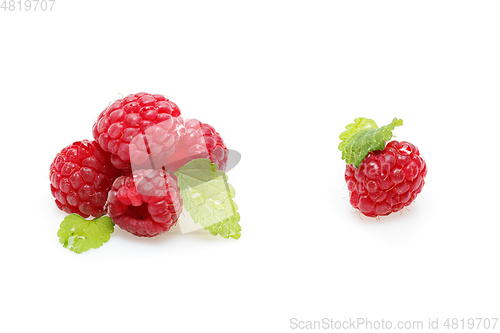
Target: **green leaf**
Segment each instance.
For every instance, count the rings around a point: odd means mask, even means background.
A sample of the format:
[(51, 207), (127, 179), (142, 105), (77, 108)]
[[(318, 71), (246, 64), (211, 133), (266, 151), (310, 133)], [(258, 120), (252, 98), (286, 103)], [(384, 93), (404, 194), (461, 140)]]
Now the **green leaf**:
[(97, 249), (110, 239), (110, 235), (114, 230), (114, 224), (109, 216), (102, 216), (93, 220), (87, 220), (77, 214), (69, 214), (61, 223), (60, 228), (57, 234), (59, 238), (59, 242), (65, 247), (77, 253), (81, 253), (92, 248)]
[(353, 164), (357, 169), (369, 152), (377, 150), (383, 150), (385, 147), (385, 143), (392, 138), (392, 131), (397, 127), (403, 125), (403, 120), (395, 118), (393, 120), (390, 124), (379, 128), (373, 120), (364, 118), (356, 118), (353, 123), (346, 126), (347, 130), (342, 133), (339, 138), (342, 140), (339, 146), (339, 150), (342, 151), (342, 159), (346, 161), (347, 164)]
[(199, 223), (204, 228), (214, 235), (219, 235), (225, 238), (232, 238), (237, 239), (241, 237), (240, 217), (237, 206), (233, 199), (235, 196), (235, 190), (227, 181), (228, 177), (225, 173), (219, 170), (216, 164), (211, 163), (210, 159), (195, 159), (177, 170), (174, 174), (177, 176), (180, 189), (181, 196), (184, 202), (184, 206), (191, 216), (195, 223)]

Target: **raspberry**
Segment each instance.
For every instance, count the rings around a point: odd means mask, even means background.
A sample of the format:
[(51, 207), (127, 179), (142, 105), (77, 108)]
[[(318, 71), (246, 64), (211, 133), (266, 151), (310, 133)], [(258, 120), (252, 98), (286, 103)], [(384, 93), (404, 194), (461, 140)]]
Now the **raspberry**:
[(59, 153), (56, 156), (50, 167), (49, 176), (50, 174), (51, 191), (58, 208), (68, 213), (77, 213), (84, 217), (92, 216), (96, 217), (105, 214), (104, 207), (106, 203), (108, 192), (114, 180), (122, 173), (110, 163), (110, 154), (102, 150), (98, 143), (95, 141), (84, 140), (75, 142), (65, 148)]
[(371, 217), (385, 216), (400, 210), (405, 206), (410, 205), (421, 191), (425, 183), (424, 179), (427, 173), (426, 163), (420, 155), (418, 148), (408, 142), (390, 141), (383, 150), (371, 151), (361, 163), (357, 170), (352, 164), (346, 166), (345, 178), (350, 195), (350, 201), (351, 205), (365, 215)]
[(167, 231), (177, 222), (182, 208), (182, 200), (180, 196), (180, 192), (175, 180), (169, 174), (162, 170), (153, 170), (136, 170), (133, 175), (120, 177), (115, 180), (108, 196), (108, 213), (114, 223), (123, 229), (137, 236), (144, 237), (152, 237)]
[(167, 170), (173, 172), (187, 163), (198, 158), (205, 158), (210, 159), (213, 163), (218, 165), (219, 170), (225, 171), (228, 157), (228, 151), (220, 134), (209, 124), (203, 123), (196, 119), (184, 120), (184, 128), (180, 131), (180, 138), (175, 147), (174, 153), (170, 157), (164, 164)]
[[(157, 94), (153, 95), (145, 93), (138, 93), (129, 95), (122, 99), (116, 101), (105, 109), (99, 116), (93, 127), (93, 136), (99, 143), (104, 150), (112, 154), (111, 161), (114, 166), (119, 169), (124, 170), (127, 174), (131, 173), (129, 146), (132, 140), (140, 134), (146, 134), (147, 129), (159, 123), (163, 123), (163, 129), (170, 129), (174, 123), (174, 119), (180, 115), (180, 110), (176, 104), (170, 101), (166, 97)], [(162, 141), (159, 150), (166, 154), (174, 143), (176, 143), (171, 141)], [(156, 138), (166, 139), (164, 133), (156, 133)]]

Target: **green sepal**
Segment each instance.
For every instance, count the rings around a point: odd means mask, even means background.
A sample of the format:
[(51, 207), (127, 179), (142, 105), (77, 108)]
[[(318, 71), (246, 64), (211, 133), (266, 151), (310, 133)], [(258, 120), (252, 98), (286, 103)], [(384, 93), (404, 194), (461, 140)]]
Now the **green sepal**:
[(390, 124), (379, 128), (373, 120), (365, 118), (356, 118), (353, 123), (346, 126), (346, 130), (338, 137), (342, 140), (338, 147), (341, 152), (342, 150), (342, 159), (346, 161), (347, 164), (353, 164), (357, 169), (369, 152), (377, 150), (383, 150), (385, 147), (385, 143), (392, 138), (392, 131), (397, 127), (403, 125), (403, 120), (395, 118), (393, 120)]
[(65, 247), (76, 253), (81, 253), (92, 248), (97, 249), (110, 239), (110, 235), (114, 230), (114, 224), (109, 216), (104, 216), (91, 220), (87, 220), (77, 214), (68, 214), (60, 224), (60, 228), (57, 234), (59, 238), (59, 242)]
[(180, 193), (184, 203), (184, 206), (189, 213), (194, 222), (199, 224), (213, 235), (219, 235), (225, 238), (230, 238), (237, 239), (241, 237), (240, 217), (237, 206), (233, 199), (235, 196), (235, 190), (227, 181), (228, 177), (224, 172), (219, 170), (216, 164), (211, 163), (210, 159), (195, 159), (177, 170), (174, 174), (177, 176)]

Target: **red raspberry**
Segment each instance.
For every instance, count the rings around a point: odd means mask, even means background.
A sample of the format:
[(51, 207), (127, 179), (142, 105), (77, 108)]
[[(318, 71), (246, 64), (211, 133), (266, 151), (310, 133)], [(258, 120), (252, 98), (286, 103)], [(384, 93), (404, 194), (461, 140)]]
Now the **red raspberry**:
[(108, 196), (108, 213), (114, 223), (123, 229), (137, 236), (144, 237), (152, 237), (167, 231), (177, 222), (180, 213), (182, 209), (182, 200), (180, 196), (180, 191), (174, 179), (169, 174), (162, 170), (136, 170), (133, 175), (120, 177), (115, 180)]
[[(93, 136), (99, 143), (104, 150), (112, 154), (111, 161), (116, 168), (124, 170), (128, 173), (131, 173), (129, 145), (134, 137), (140, 134), (145, 134), (148, 128), (160, 123), (165, 123), (163, 127), (171, 123), (175, 122), (171, 119), (180, 116), (180, 110), (177, 105), (170, 101), (166, 97), (157, 94), (153, 95), (145, 93), (138, 93), (129, 95), (122, 99), (116, 101), (104, 110), (99, 116), (93, 127)], [(172, 145), (176, 142), (161, 142), (165, 146), (161, 148), (163, 152), (167, 152), (170, 147), (166, 147), (167, 143)], [(156, 137), (163, 135), (163, 132)]]
[(179, 142), (175, 145), (175, 150), (166, 163), (166, 170), (173, 172), (190, 161), (200, 158), (206, 158), (211, 159), (212, 163), (217, 164), (219, 170), (225, 171), (228, 157), (228, 151), (220, 134), (209, 124), (203, 123), (196, 119), (190, 119), (184, 121), (184, 127), (180, 132), (180, 137)]
[(345, 177), (350, 195), (350, 201), (351, 205), (365, 215), (371, 217), (385, 216), (400, 210), (405, 206), (410, 205), (421, 191), (425, 183), (424, 179), (427, 173), (426, 163), (420, 155), (417, 147), (408, 142), (390, 141), (383, 150), (373, 151), (368, 154), (357, 169), (352, 165), (347, 165)]
[(110, 162), (110, 154), (102, 150), (98, 143), (95, 141), (84, 140), (75, 142), (65, 148), (59, 153), (56, 156), (50, 167), (49, 173), (50, 177), (52, 195), (56, 200), (55, 202), (58, 208), (68, 213), (77, 213), (83, 217), (87, 217), (91, 215), (95, 217), (103, 215), (105, 211), (104, 207), (106, 203), (108, 192), (113, 182), (122, 172), (115, 168)]
[(138, 133), (129, 144), (129, 158), (130, 156), (129, 166), (132, 170), (151, 169), (162, 169), (165, 165), (169, 163), (169, 159), (175, 150), (175, 147), (180, 138), (179, 132), (183, 129), (182, 118), (171, 118), (148, 128), (142, 133)]

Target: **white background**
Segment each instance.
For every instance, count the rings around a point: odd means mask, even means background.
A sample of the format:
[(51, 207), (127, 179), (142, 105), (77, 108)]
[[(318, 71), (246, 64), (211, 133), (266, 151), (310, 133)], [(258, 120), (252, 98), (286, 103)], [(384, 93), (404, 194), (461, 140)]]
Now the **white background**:
[[(418, 320), (478, 317), (500, 317), (498, 130), (500, 103), (500, 1), (65, 1), (57, 0), (51, 12), (0, 11), (0, 82), (2, 138), (1, 159), (2, 184), (0, 244), (1, 266), (1, 332), (289, 332), (291, 317), (301, 321), (365, 317), (370, 320)], [(48, 169), (56, 153), (74, 141), (91, 138), (91, 128), (99, 113), (119, 96), (142, 91), (164, 94), (179, 105), (184, 115), (210, 123), (221, 133), (229, 148), (242, 152), (242, 162), (228, 174), (241, 212), (242, 238), (230, 241), (202, 232), (184, 235), (176, 228), (154, 239), (140, 239), (116, 228), (111, 240), (101, 248), (78, 255), (60, 246), (56, 234), (65, 214), (57, 210), (50, 195)], [(405, 124), (394, 131), (398, 139), (413, 142), (427, 161), (429, 171), (423, 192), (407, 211), (377, 220), (359, 217), (348, 202), (338, 136), (348, 123), (361, 116), (372, 118), (381, 126), (398, 116)]]

